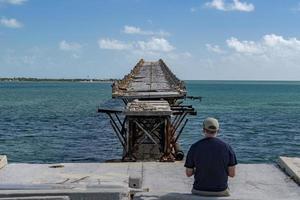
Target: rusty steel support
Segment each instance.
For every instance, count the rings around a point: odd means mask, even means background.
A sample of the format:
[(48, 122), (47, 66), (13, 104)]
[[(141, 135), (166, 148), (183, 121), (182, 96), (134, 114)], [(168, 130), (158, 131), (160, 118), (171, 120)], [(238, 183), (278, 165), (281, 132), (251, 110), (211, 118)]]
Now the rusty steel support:
[[(123, 111), (116, 111), (108, 109), (100, 109), (97, 111), (106, 113), (110, 119), (110, 123), (120, 142), (123, 147), (123, 161), (128, 161), (147, 160), (151, 161), (158, 160), (167, 162), (169, 161), (182, 160), (184, 156), (179, 143), (179, 139), (188, 121), (187, 115), (195, 115), (197, 114), (192, 105), (181, 105), (186, 98), (193, 99), (197, 99), (201, 100), (201, 97), (187, 96), (185, 84), (178, 78), (171, 71), (162, 59), (155, 62), (148, 62), (141, 59), (134, 67), (129, 74), (125, 75), (123, 79), (117, 81), (112, 84), (112, 98), (119, 98), (123, 101), (125, 106)], [(124, 118), (119, 116), (124, 114)]]

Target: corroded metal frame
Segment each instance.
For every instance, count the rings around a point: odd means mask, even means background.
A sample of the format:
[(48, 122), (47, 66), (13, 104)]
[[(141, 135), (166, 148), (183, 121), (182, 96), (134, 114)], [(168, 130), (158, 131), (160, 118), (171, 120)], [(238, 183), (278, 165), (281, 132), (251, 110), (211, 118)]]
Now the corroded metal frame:
[[(109, 116), (111, 125), (123, 148), (123, 161), (135, 161), (148, 159), (139, 154), (144, 154), (147, 143), (152, 142), (153, 148), (159, 151), (150, 155), (149, 160), (171, 161), (183, 159), (183, 153), (180, 149), (178, 140), (182, 133), (188, 121), (187, 116), (197, 114), (194, 108), (190, 105), (181, 105), (182, 101), (178, 99), (197, 99), (201, 100), (201, 97), (186, 96), (186, 88), (184, 82), (176, 77), (161, 59), (157, 62), (145, 62), (142, 58), (131, 71), (120, 80), (113, 83), (112, 88), (112, 98), (119, 98), (123, 100), (126, 110), (129, 103), (136, 99), (149, 102), (149, 105), (155, 101), (166, 100), (170, 111), (154, 115), (152, 113), (145, 110), (131, 112), (130, 110), (120, 111), (105, 109), (100, 109), (97, 111), (105, 113)], [(151, 87), (153, 75), (153, 69), (151, 63), (156, 66), (160, 66), (159, 73), (159, 77), (168, 83), (166, 90), (164, 85), (163, 89), (157, 88), (155, 90)], [(133, 90), (128, 88), (133, 88), (131, 82), (138, 83), (140, 78), (148, 77), (150, 75), (150, 88), (146, 91), (140, 88), (145, 88), (145, 83), (148, 84), (147, 79), (144, 80), (144, 85)], [(125, 114), (122, 122), (120, 114)], [(147, 70), (143, 68), (144, 66), (149, 67)], [(155, 82), (156, 86), (160, 81)]]

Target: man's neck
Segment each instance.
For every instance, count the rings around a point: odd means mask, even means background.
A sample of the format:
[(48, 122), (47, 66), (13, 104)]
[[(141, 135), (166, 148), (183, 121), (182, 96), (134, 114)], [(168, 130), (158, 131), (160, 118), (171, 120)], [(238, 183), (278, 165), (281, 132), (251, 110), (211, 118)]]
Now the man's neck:
[(205, 134), (205, 138), (215, 138), (216, 136), (216, 134)]

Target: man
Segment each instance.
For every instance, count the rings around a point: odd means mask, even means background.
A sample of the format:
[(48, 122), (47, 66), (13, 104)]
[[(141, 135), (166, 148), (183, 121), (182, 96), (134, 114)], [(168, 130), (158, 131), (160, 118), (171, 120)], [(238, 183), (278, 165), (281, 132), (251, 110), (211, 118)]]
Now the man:
[(203, 132), (205, 137), (192, 145), (187, 155), (185, 164), (186, 170), (186, 175), (189, 177), (193, 175), (195, 180), (193, 186), (192, 193), (204, 196), (229, 196), (228, 185), (228, 176), (233, 177), (235, 176), (235, 165), (237, 165), (236, 155), (230, 145), (217, 138), (216, 138), (219, 128), (219, 124), (217, 119), (213, 118), (206, 118), (203, 123)]

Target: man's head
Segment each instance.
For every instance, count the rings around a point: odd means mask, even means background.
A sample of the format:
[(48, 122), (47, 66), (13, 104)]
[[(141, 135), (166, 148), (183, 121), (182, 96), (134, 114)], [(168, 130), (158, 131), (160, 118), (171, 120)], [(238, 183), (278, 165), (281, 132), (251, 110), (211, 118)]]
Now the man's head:
[(203, 121), (203, 131), (206, 137), (214, 137), (216, 136), (219, 129), (219, 125), (218, 120), (214, 118), (209, 117), (207, 118)]

